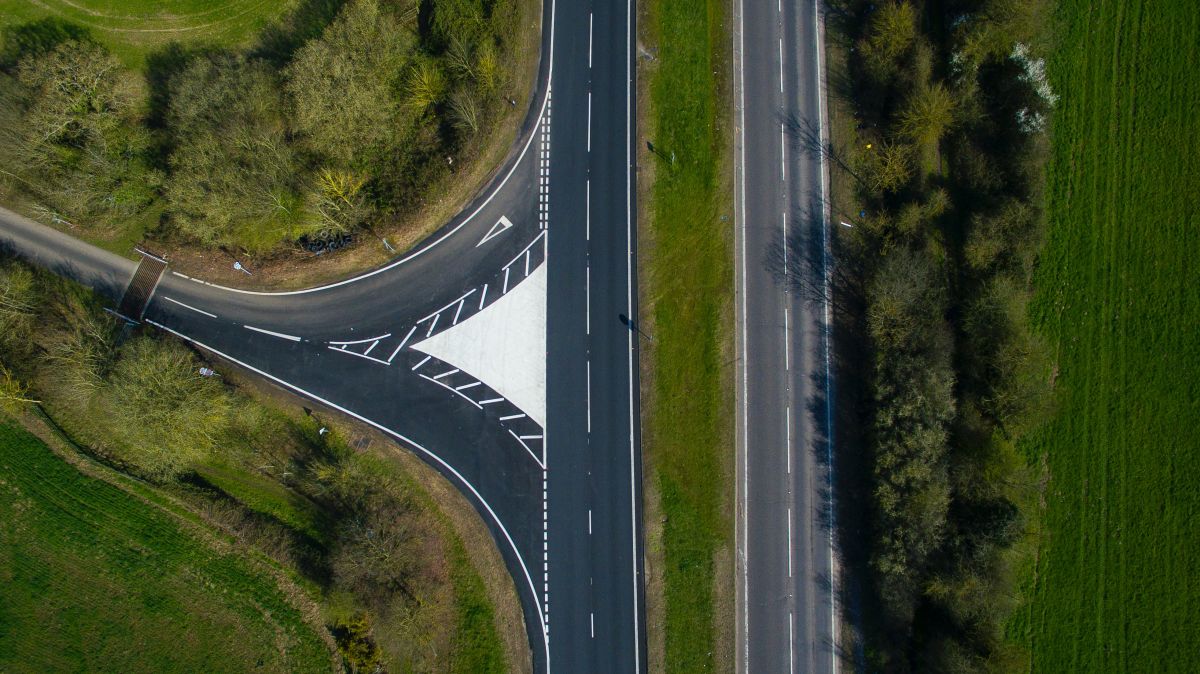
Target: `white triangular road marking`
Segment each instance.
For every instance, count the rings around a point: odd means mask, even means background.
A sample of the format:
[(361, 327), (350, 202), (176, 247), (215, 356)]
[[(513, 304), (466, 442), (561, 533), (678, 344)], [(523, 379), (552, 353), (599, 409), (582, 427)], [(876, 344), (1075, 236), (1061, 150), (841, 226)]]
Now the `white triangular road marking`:
[(513, 223), (505, 216), (502, 215), (500, 218), (485, 235), (479, 242), (476, 247), (480, 246), (501, 233), (513, 227)]
[(416, 350), (435, 357), (477, 378), (515, 405), (545, 429), (546, 385), (546, 265), (542, 263), (528, 277), (482, 310), (457, 324), (412, 346)]

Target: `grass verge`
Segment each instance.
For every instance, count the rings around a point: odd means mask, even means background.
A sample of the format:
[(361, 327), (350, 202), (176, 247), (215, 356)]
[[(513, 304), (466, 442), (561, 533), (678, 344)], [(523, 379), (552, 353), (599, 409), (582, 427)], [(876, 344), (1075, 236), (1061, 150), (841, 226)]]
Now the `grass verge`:
[(1010, 623), (1010, 634), (1030, 648), (1035, 671), (1196, 671), (1200, 664), (1195, 647), (1195, 626), (1200, 623), (1200, 565), (1194, 551), (1200, 547), (1195, 518), (1200, 510), (1200, 450), (1194, 438), (1200, 419), (1196, 373), (1200, 371), (1200, 295), (1196, 290), (1198, 160), (1189, 142), (1200, 130), (1194, 104), (1200, 97), (1195, 71), (1200, 58), (1200, 10), (1193, 1), (1175, 0), (1169, 3), (1063, 0), (1058, 7), (1059, 43), (1049, 69), (1060, 96), (1047, 186), (1049, 239), (1040, 261), (1033, 315), (1035, 322), (1056, 347), (1058, 416), (1026, 445), (1032, 461), (1049, 467), (1038, 558), (1025, 590), (1030, 602)]
[(645, 402), (647, 538), (652, 669), (670, 672), (702, 672), (732, 668), (733, 580), (731, 525), (733, 437), (732, 366), (733, 264), (727, 115), (729, 50), (727, 3), (716, 1), (648, 0), (641, 5), (640, 40), (647, 56), (642, 61), (642, 131), (655, 148), (641, 151), (642, 226), (641, 230), (643, 319), (655, 338), (644, 350), (643, 398)]
[(0, 580), (4, 600), (0, 605), (0, 670), (87, 671), (329, 671), (331, 660), (325, 644), (273, 581), (229, 548), (208, 546), (184, 528), (175, 516), (106, 480), (80, 473), (31, 434), (2, 422), (0, 432)]

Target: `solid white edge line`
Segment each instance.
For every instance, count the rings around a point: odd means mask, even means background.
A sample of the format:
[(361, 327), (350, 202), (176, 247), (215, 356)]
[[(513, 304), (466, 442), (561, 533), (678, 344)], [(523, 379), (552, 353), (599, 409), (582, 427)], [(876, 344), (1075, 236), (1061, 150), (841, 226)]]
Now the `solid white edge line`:
[(244, 325), (243, 327), (249, 330), (295, 342), (300, 342), (302, 338), (295, 336), (276, 332), (248, 325)]
[[(835, 545), (836, 511), (833, 500), (835, 492), (833, 452), (834, 436), (832, 416), (831, 324), (829, 261), (829, 204), (826, 174), (828, 167), (826, 156), (822, 151), (819, 155), (819, 173), (822, 204), (821, 217), (823, 248), (824, 320), (824, 352), (826, 379), (827, 485), (830, 494), (828, 543), (830, 552), (829, 562), (830, 590), (831, 666), (832, 674), (837, 674), (840, 664), (838, 658), (839, 634), (837, 619), (837, 586)], [(819, 140), (825, 145), (827, 110), (825, 96), (825, 77), (823, 64), (824, 26), (820, 13), (819, 0), (814, 0), (813, 7), (814, 29), (817, 35), (813, 45), (816, 52), (818, 94)]]
[(538, 595), (531, 576), (520, 552), (511, 536), (495, 512), (470, 481), (444, 460), (418, 443), (397, 432), (275, 376), (270, 374), (161, 324), (148, 319), (146, 322), (225, 359), (271, 380), (302, 395), (341, 412), (375, 428), (422, 452), (455, 476), (476, 498), (501, 531), (521, 566), (533, 597), (540, 621), (544, 624), (545, 620), (542, 611), (541, 605), (537, 600)]
[(741, 269), (741, 286), (740, 290), (742, 353), (740, 364), (742, 372), (742, 399), (741, 412), (742, 430), (741, 531), (742, 596), (739, 605), (742, 621), (741, 629), (743, 641), (742, 656), (743, 672), (749, 674), (748, 568), (748, 377), (746, 364), (748, 356), (746, 314), (747, 310), (746, 291), (747, 283), (745, 229), (745, 100), (744, 25), (744, 0), (736, 0), (737, 20), (737, 44), (735, 48), (738, 72), (737, 82), (739, 123), (737, 127), (738, 159), (735, 163), (735, 174), (738, 184), (736, 198), (741, 217), (737, 228), (741, 238), (739, 261)]
[(542, 470), (546, 469), (544, 462), (540, 459), (537, 456), (524, 441), (523, 437), (518, 435), (510, 429), (507, 430), (513, 438), (520, 444)]
[[(640, 673), (640, 641), (641, 627), (639, 591), (640, 583), (638, 572), (638, 529), (639, 517), (637, 503), (637, 481), (634, 394), (634, 368), (633, 331), (627, 331), (628, 354), (630, 447), (631, 506), (631, 530), (634, 612), (634, 637), (635, 673)], [(626, 175), (627, 241), (627, 315), (633, 315), (632, 274), (634, 261), (632, 248), (633, 236), (632, 187), (634, 129), (632, 125), (632, 86), (633, 82), (632, 59), (634, 51), (633, 36), (633, 0), (627, 0), (627, 10), (626, 25), (627, 29), (626, 60), (627, 97), (626, 102), (626, 148), (627, 152)]]
[(166, 295), (162, 295), (163, 299), (195, 312), (202, 314), (211, 318), (218, 318), (217, 315), (197, 308), (174, 299)]

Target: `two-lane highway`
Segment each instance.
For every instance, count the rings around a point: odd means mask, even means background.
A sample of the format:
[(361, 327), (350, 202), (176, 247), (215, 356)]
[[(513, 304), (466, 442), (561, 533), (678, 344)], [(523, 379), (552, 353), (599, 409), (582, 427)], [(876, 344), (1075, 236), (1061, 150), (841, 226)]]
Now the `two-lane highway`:
[(791, 280), (802, 277), (809, 287), (828, 288), (828, 225), (824, 162), (807, 154), (793, 131), (798, 123), (809, 122), (823, 130), (823, 34), (818, 0), (780, 0), (746, 3), (735, 0), (734, 32), (736, 113), (735, 198), (737, 212), (738, 448), (738, 650), (738, 671), (751, 673), (834, 672), (838, 667), (836, 640), (836, 561), (833, 548), (830, 411), (829, 304), (799, 293)]
[[(633, 163), (633, 17), (631, 0), (567, 3), (548, 1), (544, 5), (541, 72), (524, 132), (496, 179), (464, 211), (413, 250), (379, 269), (327, 286), (283, 293), (251, 292), (211, 284), (169, 270), (147, 290), (144, 321), (314, 401), (381, 429), (440, 471), (475, 506), (500, 547), (521, 599), (535, 672), (641, 672), (645, 667), (645, 632), (642, 578), (637, 342), (619, 316), (636, 316)], [(118, 300), (134, 272), (134, 264), (0, 209), (0, 241), (30, 260)]]

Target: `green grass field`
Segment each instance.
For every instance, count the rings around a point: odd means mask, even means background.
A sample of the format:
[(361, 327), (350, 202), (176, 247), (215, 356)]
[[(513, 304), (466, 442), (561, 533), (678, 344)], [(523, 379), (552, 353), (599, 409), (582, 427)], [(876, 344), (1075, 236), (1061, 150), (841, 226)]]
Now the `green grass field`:
[[(660, 0), (651, 3), (649, 27), (660, 55), (651, 84), (651, 140), (661, 155), (646, 159), (657, 163), (651, 202), (650, 246), (648, 296), (655, 342), (646, 346), (645, 357), (651, 364), (647, 441), (653, 487), (657, 490), (662, 512), (663, 590), (666, 671), (696, 673), (717, 669), (720, 596), (714, 592), (720, 570), (716, 556), (730, 541), (732, 525), (723, 509), (733, 482), (727, 466), (733, 453), (731, 396), (726, 386), (730, 373), (728, 342), (732, 320), (733, 264), (730, 220), (732, 207), (722, 188), (727, 187), (724, 118), (717, 72), (723, 72), (729, 43), (724, 23), (726, 6), (720, 1)], [(675, 164), (660, 158), (675, 155)]]
[(332, 661), (322, 641), (270, 578), (250, 567), (235, 550), (214, 550), (183, 529), (174, 516), (110, 483), (81, 474), (29, 433), (0, 423), (0, 603), (0, 671), (109, 671), (113, 672), (328, 671)]
[(0, 29), (48, 18), (62, 20), (86, 29), (94, 39), (106, 45), (128, 65), (135, 68), (142, 66), (147, 53), (172, 42), (233, 46), (247, 42), (271, 20), (294, 4), (286, 0), (0, 0)]
[(1062, 0), (1059, 7), (1059, 42), (1050, 65), (1051, 79), (1060, 96), (1048, 180), (1049, 236), (1037, 279), (1034, 320), (1057, 347), (1057, 417), (1028, 446), (1035, 463), (1045, 457), (1049, 470), (1038, 559), (1027, 585), (1030, 602), (1014, 619), (1011, 632), (1030, 647), (1034, 672), (1194, 672), (1200, 670), (1197, 628), (1200, 623), (1200, 389), (1200, 221), (1196, 200), (1200, 190), (1200, 167), (1194, 145), (1200, 129), (1200, 6), (1192, 0)]

